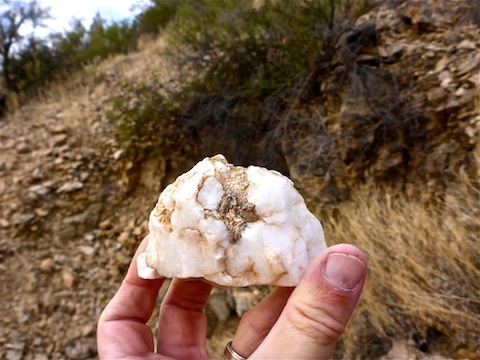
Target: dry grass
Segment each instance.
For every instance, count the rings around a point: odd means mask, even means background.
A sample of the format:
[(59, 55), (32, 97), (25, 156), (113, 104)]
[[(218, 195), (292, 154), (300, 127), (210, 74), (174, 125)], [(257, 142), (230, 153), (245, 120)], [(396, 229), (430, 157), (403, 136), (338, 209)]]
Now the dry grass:
[(459, 175), (459, 181), (449, 189), (442, 204), (423, 203), (416, 199), (394, 191), (381, 191), (360, 195), (340, 207), (340, 218), (325, 223), (325, 231), (330, 243), (354, 243), (366, 253), (369, 259), (369, 277), (360, 303), (345, 335), (345, 345), (353, 351), (350, 355), (358, 353), (358, 346), (364, 347), (359, 335), (374, 331), (380, 337), (392, 337), (426, 336), (427, 330), (434, 328), (448, 337), (453, 351), (455, 346), (466, 346), (474, 351), (479, 349), (480, 319), (479, 218), (480, 212), (478, 183)]

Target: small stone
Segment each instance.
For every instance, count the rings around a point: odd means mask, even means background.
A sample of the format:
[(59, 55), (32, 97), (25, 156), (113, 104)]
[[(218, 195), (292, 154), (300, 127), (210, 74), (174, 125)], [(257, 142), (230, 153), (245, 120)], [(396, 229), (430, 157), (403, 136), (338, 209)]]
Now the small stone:
[(379, 55), (379, 56), (383, 58), (385, 62), (389, 63), (393, 63), (398, 62), (399, 58), (400, 59), (404, 52), (404, 50), (403, 46), (396, 44), (392, 45), (391, 45), (384, 47), (379, 46), (377, 48)]
[(99, 228), (102, 230), (108, 230), (112, 228), (112, 225), (110, 220), (108, 219), (105, 220), (99, 223)]
[(127, 247), (131, 246), (135, 244), (135, 242), (129, 232), (122, 232), (117, 239), (118, 242), (124, 246)]
[(2, 150), (6, 150), (11, 149), (15, 147), (16, 141), (13, 139), (7, 139), (3, 142), (2, 140)]
[(54, 155), (53, 154), (53, 149), (49, 148), (47, 149), (39, 150), (38, 152), (39, 156), (45, 157), (50, 156)]
[(112, 156), (113, 159), (117, 161), (120, 159), (124, 152), (124, 150), (120, 149), (116, 151), (115, 151), (113, 155)]
[(463, 348), (461, 348), (456, 351), (454, 359), (474, 359), (478, 358), (478, 353), (473, 349)]
[[(9, 172), (13, 170), (14, 166), (14, 162), (12, 161), (6, 161), (0, 165), (0, 170), (3, 174), (4, 175)], [(1, 154), (0, 156), (1, 158)]]
[(466, 39), (457, 45), (457, 49), (463, 49), (474, 50), (477, 48), (474, 42), (471, 41), (467, 39)]
[(33, 360), (49, 360), (49, 356), (46, 354), (42, 354), (36, 353), (34, 356)]
[(458, 67), (457, 72), (458, 70), (458, 75), (461, 75), (466, 74), (470, 72), (474, 69), (479, 67), (480, 61), (480, 57), (476, 56), (473, 56), (462, 61)]
[(476, 96), (477, 90), (475, 89), (462, 89), (464, 90), (458, 97), (458, 101), (461, 106), (462, 104), (462, 106), (471, 102), (475, 99), (475, 94)]
[(138, 227), (135, 227), (133, 231), (133, 235), (137, 236), (141, 236), (145, 231), (146, 228), (141, 226), (136, 226)]
[(388, 53), (386, 47), (381, 46), (377, 46), (377, 49), (379, 56), (383, 58), (388, 57)]
[(67, 139), (67, 135), (63, 134), (59, 134), (53, 136), (50, 142), (50, 147), (56, 147), (64, 145)]
[(438, 76), (438, 80), (441, 81), (448, 79), (450, 79), (451, 78), (450, 73), (449, 71), (442, 71)]
[(131, 257), (126, 255), (120, 251), (115, 252), (115, 256), (117, 264), (122, 265), (128, 265), (131, 261)]
[(76, 191), (84, 187), (83, 183), (82, 183), (78, 181), (72, 181), (64, 184), (58, 189), (57, 189), (56, 193), (68, 193)]
[(10, 226), (10, 222), (4, 218), (1, 218), (0, 221), (0, 227), (1, 227), (5, 228)]
[(208, 300), (206, 311), (211, 312), (214, 317), (219, 320), (220, 323), (225, 323), (230, 316), (232, 310), (228, 300), (228, 293), (224, 290), (219, 290), (221, 289), (214, 288)]
[(470, 76), (467, 80), (475, 86), (479, 87), (480, 85), (480, 72), (476, 72), (474, 75)]
[(60, 124), (56, 125), (55, 125), (51, 130), (53, 134), (56, 134), (65, 133), (67, 129), (66, 128), (64, 125)]
[(44, 174), (43, 173), (39, 167), (37, 167), (33, 170), (32, 174), (32, 178), (36, 180), (39, 180), (44, 178)]
[(81, 245), (80, 247), (79, 245), (79, 250), (84, 254), (88, 256), (92, 256), (96, 254), (97, 250), (91, 246)]
[(66, 270), (62, 273), (62, 279), (65, 287), (69, 289), (70, 289), (73, 287), (74, 283), (74, 277), (70, 271)]
[(458, 88), (455, 92), (455, 96), (460, 96), (464, 94), (465, 93), (465, 89), (462, 87)]
[(40, 265), (40, 269), (45, 272), (50, 272), (54, 267), (55, 263), (53, 259), (51, 258), (47, 258), (42, 261)]
[(44, 184), (40, 184), (38, 185), (34, 185), (28, 188), (28, 191), (37, 195), (39, 195), (43, 196), (48, 194), (51, 190), (49, 187), (42, 185)]
[(417, 358), (415, 348), (413, 348), (409, 347), (407, 343), (403, 341), (396, 341), (386, 355), (382, 356), (381, 360), (407, 359), (413, 359)]
[(66, 158), (71, 158), (70, 153), (69, 155), (70, 146), (66, 144), (62, 146), (56, 148), (57, 152), (57, 153), (61, 154)]
[(443, 88), (447, 88), (451, 83), (452, 79), (451, 78), (447, 78), (443, 80), (442, 80), (440, 84), (441, 87)]
[(439, 73), (443, 71), (449, 63), (450, 62), (450, 58), (446, 56), (443, 57), (443, 58), (438, 61), (435, 67), (434, 71), (435, 73)]
[(94, 327), (90, 324), (84, 325), (81, 332), (84, 337), (92, 335), (94, 332)]
[(108, 270), (109, 276), (113, 278), (118, 278), (120, 275), (120, 270), (116, 266), (114, 267), (110, 267)]
[(467, 126), (465, 129), (465, 132), (469, 138), (473, 139), (476, 135), (477, 131), (474, 127)]
[(452, 30), (448, 30), (444, 33), (443, 40), (444, 44), (448, 46), (451, 45), (457, 44), (460, 40), (462, 38), (456, 33)]
[(75, 170), (77, 170), (81, 165), (82, 167), (83, 162), (81, 161), (74, 161), (76, 162), (72, 162), (69, 164), (69, 168)]
[(7, 344), (6, 347), (6, 351), (7, 349), (5, 356), (6, 360), (21, 360), (23, 357), (24, 352), (25, 348), (25, 342), (17, 342), (19, 343)]
[(70, 345), (65, 348), (65, 353), (69, 359), (76, 360), (91, 359), (95, 351), (94, 347), (83, 339), (75, 339)]
[(235, 289), (232, 293), (234, 299), (235, 305), (235, 310), (236, 314), (240, 317), (253, 307), (259, 303), (264, 296), (258, 288), (252, 287), (254, 288), (247, 288)]
[(21, 225), (29, 222), (35, 218), (35, 215), (33, 214), (15, 214), (14, 217), (13, 221), (15, 225)]
[(30, 320), (30, 316), (27, 314), (21, 314), (18, 318), (18, 320), (20, 323), (25, 325)]
[(437, 107), (436, 111), (439, 112), (451, 111), (460, 107), (460, 104), (458, 100), (450, 98), (446, 103), (447, 104), (443, 104)]
[(49, 211), (45, 209), (39, 208), (34, 210), (35, 214), (40, 217), (44, 217), (48, 215), (49, 213)]
[(67, 209), (71, 207), (71, 202), (59, 199), (55, 202), (56, 207), (60, 208), (61, 209)]
[(16, 202), (12, 202), (8, 204), (8, 208), (13, 212), (14, 212), (19, 209), (20, 205)]
[(359, 54), (356, 59), (357, 62), (371, 65), (377, 66), (379, 65), (379, 61), (378, 57), (370, 54)]
[(21, 142), (16, 145), (16, 151), (19, 153), (26, 153), (31, 152), (31, 148), (25, 142)]
[(86, 172), (81, 172), (79, 178), (80, 182), (83, 182), (87, 180), (90, 175), (90, 173), (85, 171)]
[(427, 97), (430, 103), (438, 103), (444, 101), (448, 96), (448, 94), (443, 87), (438, 87), (433, 89), (428, 92)]
[(32, 293), (35, 289), (35, 284), (31, 279), (27, 280), (23, 287), (23, 290), (27, 293)]
[(95, 235), (93, 233), (89, 233), (85, 235), (84, 238), (87, 242), (91, 242), (95, 239)]

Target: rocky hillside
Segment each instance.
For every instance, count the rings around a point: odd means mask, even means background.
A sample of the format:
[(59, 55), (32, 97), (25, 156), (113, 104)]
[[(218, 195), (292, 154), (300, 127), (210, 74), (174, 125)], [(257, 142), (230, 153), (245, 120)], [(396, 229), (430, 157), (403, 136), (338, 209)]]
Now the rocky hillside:
[(397, 184), (412, 192), (419, 190), (426, 196), (445, 189), (452, 180), (452, 175), (460, 170), (474, 171), (472, 152), (478, 144), (480, 121), (478, 110), (479, 102), (479, 27), (468, 16), (478, 10), (468, 8), (467, 2), (457, 2), (453, 8), (450, 2), (424, 1), (405, 1), (386, 4), (360, 17), (353, 28), (342, 36), (337, 46), (337, 57), (326, 69), (319, 69), (316, 75), (321, 83), (319, 96), (312, 95), (314, 103), (306, 106), (302, 103), (294, 111), (296, 119), (288, 124), (282, 143), (282, 147), (291, 176), (305, 195), (319, 204), (336, 203), (348, 197), (359, 184), (369, 186), (385, 183)]
[[(98, 316), (119, 285), (136, 246), (147, 232), (147, 219), (161, 189), (199, 158), (173, 158), (168, 154), (148, 158), (142, 163), (134, 163), (116, 141), (116, 122), (107, 116), (114, 97), (122, 92), (122, 84), (149, 86), (154, 90), (158, 83), (178, 89), (175, 69), (163, 56), (164, 45), (161, 39), (147, 43), (138, 53), (113, 58), (94, 69), (94, 83), (67, 91), (53, 91), (44, 101), (34, 100), (0, 121), (1, 154), (0, 158), (1, 210), (0, 270), (1, 276), (0, 358), (5, 359), (90, 359), (96, 356), (95, 329)], [(407, 191), (428, 198), (445, 190), (458, 172), (477, 176), (474, 152), (478, 148), (480, 131), (479, 98), (480, 73), (478, 5), (473, 1), (440, 1), (389, 1), (374, 6), (347, 29), (338, 44), (334, 61), (312, 74), (321, 85), (316, 92), (305, 94), (292, 107), (290, 121), (281, 126), (281, 149), (286, 169), (316, 215), (348, 198), (359, 188), (387, 184), (401, 185)], [(215, 291), (207, 310), (210, 318), (209, 347), (217, 356), (231, 336), (241, 314), (262, 298), (269, 288), (252, 288), (233, 291)], [(390, 358), (425, 358), (429, 355), (403, 339), (392, 347), (380, 348), (375, 355)], [(479, 357), (478, 344), (471, 344), (469, 352), (456, 352), (459, 357)], [(441, 355), (447, 358), (456, 356), (453, 349)]]

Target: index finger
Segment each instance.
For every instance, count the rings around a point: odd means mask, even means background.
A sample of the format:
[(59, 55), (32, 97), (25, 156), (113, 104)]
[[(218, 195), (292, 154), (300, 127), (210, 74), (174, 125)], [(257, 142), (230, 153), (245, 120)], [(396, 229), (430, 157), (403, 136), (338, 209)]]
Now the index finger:
[(120, 288), (105, 310), (104, 321), (121, 320), (134, 320), (146, 324), (150, 318), (154, 308), (159, 289), (163, 283), (164, 279), (147, 280), (139, 277), (137, 273), (137, 259), (138, 255), (144, 252), (148, 242), (148, 236), (146, 236), (140, 245), (135, 254)]
[(154, 351), (153, 335), (150, 329), (146, 324), (150, 318), (154, 309), (159, 290), (163, 283), (164, 279), (147, 280), (139, 278), (137, 274), (137, 259), (138, 255), (145, 251), (146, 246), (148, 242), (148, 236), (142, 242), (136, 252), (130, 265), (125, 278), (116, 294), (104, 310), (99, 320), (97, 335), (99, 355), (106, 354), (107, 357), (145, 354)]

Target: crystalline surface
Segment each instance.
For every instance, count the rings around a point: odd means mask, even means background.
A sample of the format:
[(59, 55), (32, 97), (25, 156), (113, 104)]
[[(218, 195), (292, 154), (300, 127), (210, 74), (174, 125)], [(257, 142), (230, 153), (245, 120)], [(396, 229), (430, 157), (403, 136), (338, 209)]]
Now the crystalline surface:
[(172, 278), (202, 278), (219, 286), (232, 287), (267, 284), (282, 286), (293, 286), (297, 285), (310, 262), (327, 247), (321, 224), (307, 208), (302, 197), (294, 187), (292, 181), (275, 171), (253, 166), (247, 168), (232, 166), (221, 154), (210, 158), (206, 158), (182, 175), (162, 192), (156, 206), (150, 216), (149, 227), (150, 231), (149, 242), (145, 253), (141, 254), (138, 261), (139, 276), (145, 278), (167, 277)]

